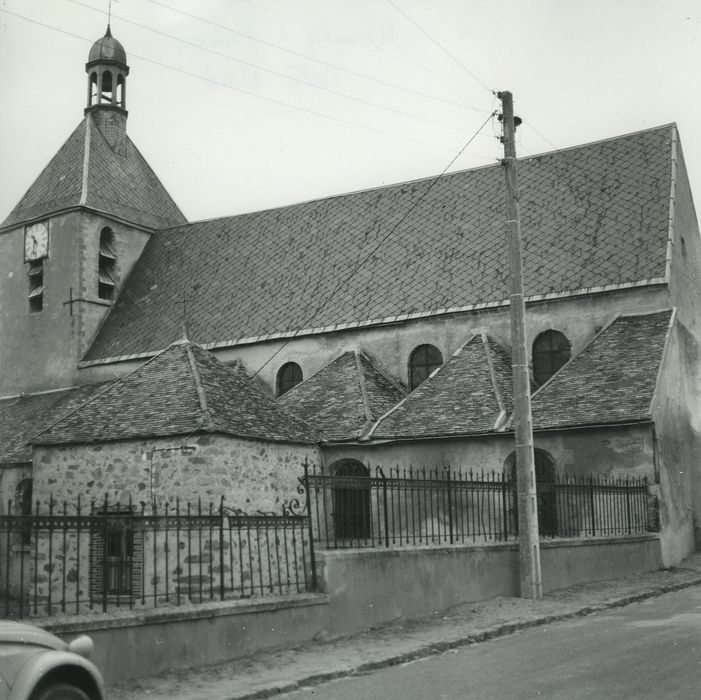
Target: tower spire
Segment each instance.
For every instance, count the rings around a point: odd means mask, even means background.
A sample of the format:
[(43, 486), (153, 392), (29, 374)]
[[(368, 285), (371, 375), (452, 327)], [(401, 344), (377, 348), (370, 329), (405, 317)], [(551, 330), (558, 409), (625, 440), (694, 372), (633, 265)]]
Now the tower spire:
[(105, 35), (94, 44), (89, 53), (88, 61), (85, 66), (88, 79), (87, 105), (84, 114), (90, 114), (112, 148), (120, 154), (126, 154), (126, 121), (128, 114), (126, 107), (126, 80), (129, 73), (126, 53), (120, 42), (112, 36), (109, 21), (108, 22)]

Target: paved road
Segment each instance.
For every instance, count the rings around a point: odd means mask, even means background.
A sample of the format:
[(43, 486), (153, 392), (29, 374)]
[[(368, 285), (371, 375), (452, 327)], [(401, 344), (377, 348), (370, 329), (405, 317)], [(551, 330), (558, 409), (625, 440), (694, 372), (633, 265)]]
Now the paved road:
[(604, 699), (667, 700), (678, 698), (693, 700), (701, 697), (701, 587), (695, 587), (628, 606), (611, 612), (528, 630), (508, 637), (456, 650), (400, 666), (381, 670), (366, 676), (347, 678), (276, 697), (283, 699), (368, 700), (510, 699), (545, 698), (576, 700)]

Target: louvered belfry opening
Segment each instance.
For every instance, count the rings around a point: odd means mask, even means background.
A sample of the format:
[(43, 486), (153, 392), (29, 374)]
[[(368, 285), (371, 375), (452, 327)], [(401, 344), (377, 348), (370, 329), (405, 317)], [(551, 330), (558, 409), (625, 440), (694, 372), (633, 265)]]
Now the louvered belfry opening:
[(115, 295), (116, 283), (116, 256), (114, 248), (114, 235), (111, 229), (107, 227), (101, 230), (99, 246), (98, 273), (98, 295), (100, 299), (109, 300), (113, 300)]

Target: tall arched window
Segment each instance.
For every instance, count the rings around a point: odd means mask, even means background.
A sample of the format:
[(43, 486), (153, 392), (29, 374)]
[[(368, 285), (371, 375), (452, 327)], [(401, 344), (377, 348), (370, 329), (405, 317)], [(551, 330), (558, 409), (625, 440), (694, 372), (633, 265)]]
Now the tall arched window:
[(443, 364), (443, 359), (440, 350), (434, 346), (429, 344), (417, 346), (410, 355), (409, 364), (409, 380), (410, 390), (412, 391), (427, 378), (432, 372)]
[(532, 355), (534, 379), (541, 386), (556, 373), (562, 366), (568, 362), (571, 356), (571, 344), (564, 334), (555, 330), (549, 330), (538, 335), (533, 344)]
[(361, 463), (355, 460), (343, 460), (331, 465), (331, 473), (337, 477), (343, 477), (343, 481), (333, 487), (333, 515), (335, 539), (356, 540), (367, 539), (370, 535), (370, 475), (368, 469)]
[(113, 300), (116, 286), (116, 256), (114, 250), (114, 235), (111, 229), (107, 227), (102, 229), (100, 235), (98, 265), (98, 295), (100, 299)]
[(303, 378), (302, 370), (298, 363), (290, 362), (283, 365), (278, 371), (276, 381), (276, 395), (278, 398), (298, 384), (302, 382)]
[[(553, 537), (558, 534), (557, 499), (555, 488), (556, 473), (554, 460), (545, 450), (534, 449), (534, 461), (536, 481), (536, 490), (538, 509), (538, 525), (540, 535)], [(515, 531), (518, 532), (518, 511), (516, 466), (515, 453), (512, 452), (506, 459), (505, 468), (513, 485), (513, 502), (514, 524)]]

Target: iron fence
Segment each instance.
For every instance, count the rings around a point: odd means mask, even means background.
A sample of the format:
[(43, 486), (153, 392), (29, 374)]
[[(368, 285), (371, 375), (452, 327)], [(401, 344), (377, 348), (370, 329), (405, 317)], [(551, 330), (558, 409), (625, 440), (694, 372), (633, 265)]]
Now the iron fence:
[[(331, 472), (322, 468), (305, 466), (305, 473), (301, 480), (309, 505), (314, 539), (322, 546), (329, 548), (365, 547), (385, 547), (506, 541), (518, 537), (518, 523), (516, 485), (506, 472), (475, 472), (471, 470), (392, 468), (386, 473), (378, 466), (372, 476), (369, 467), (350, 461)], [(537, 484), (539, 529), (542, 537), (587, 537), (638, 534), (654, 529), (654, 505), (649, 500), (647, 479), (601, 477), (564, 477)]]
[(299, 593), (316, 588), (312, 543), (310, 539), (309, 519), (284, 507), (282, 514), (262, 513), (251, 515), (223, 506), (184, 503), (139, 505), (111, 503), (106, 499), (99, 504), (35, 503), (31, 512), (12, 514), (15, 507), (10, 500), (7, 515), (0, 516), (0, 580), (5, 593), (0, 605), (5, 617), (49, 616), (59, 614), (78, 614), (96, 610), (190, 604), (209, 601)]

